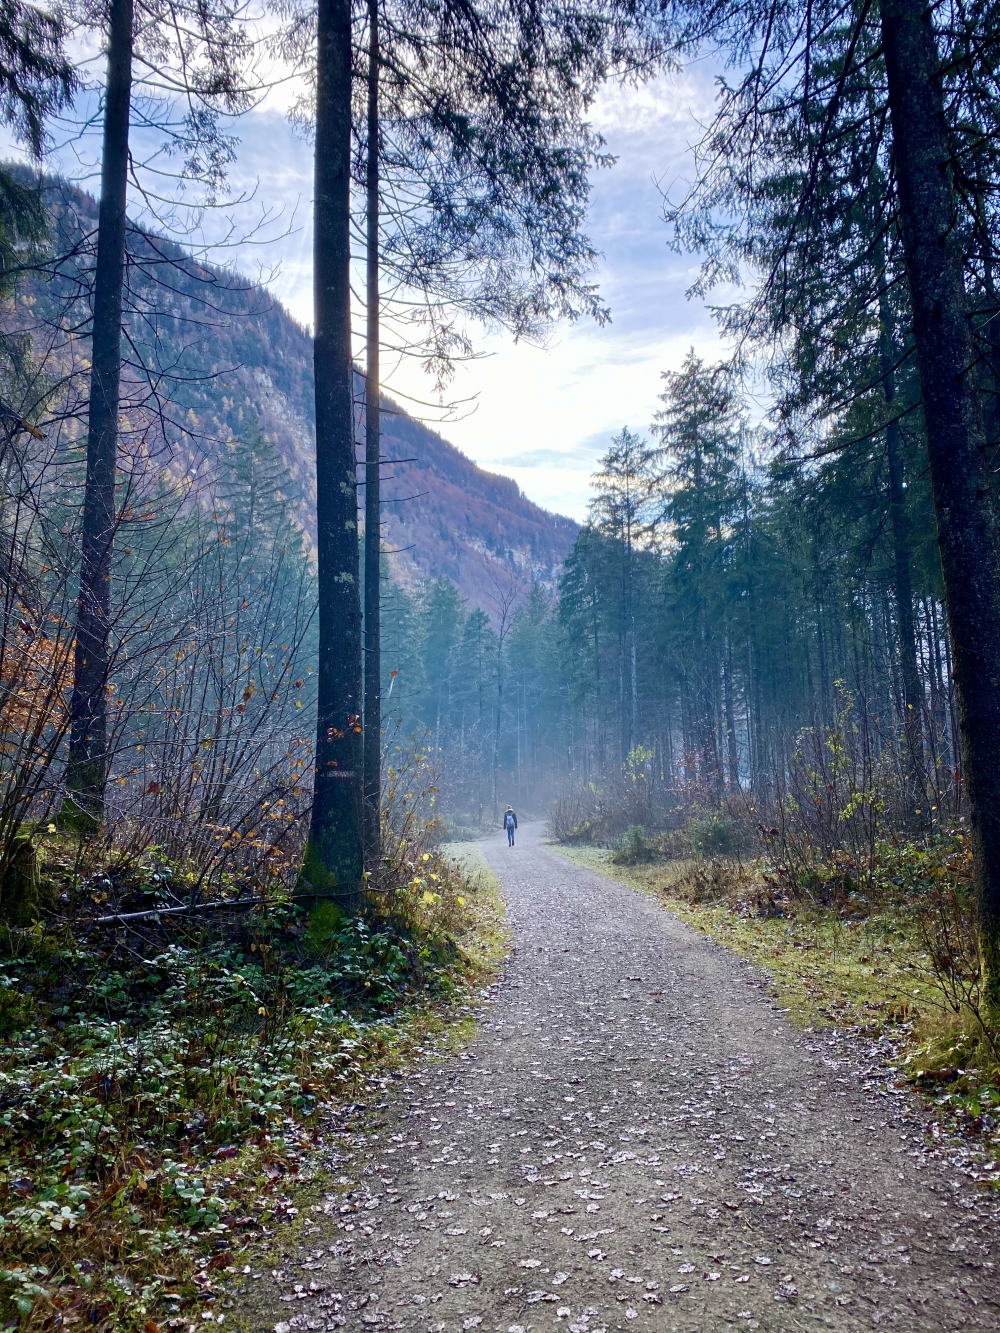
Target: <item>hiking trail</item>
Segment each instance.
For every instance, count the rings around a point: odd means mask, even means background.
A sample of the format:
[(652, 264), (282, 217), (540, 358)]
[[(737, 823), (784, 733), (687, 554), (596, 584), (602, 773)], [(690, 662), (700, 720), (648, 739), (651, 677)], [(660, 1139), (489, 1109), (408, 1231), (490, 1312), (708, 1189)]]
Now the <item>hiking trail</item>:
[(332, 1188), (298, 1251), (279, 1260), (238, 1297), (239, 1312), (255, 1330), (389, 1329), (420, 1333), (648, 1330), (652, 1333), (706, 1333), (743, 1327), (765, 1332), (889, 1328), (911, 1333), (1000, 1328), (1000, 1282), (990, 1256), (1000, 1234), (996, 1199), (927, 1142), (916, 1098), (885, 1071), (864, 1068), (823, 1035), (796, 1033), (763, 990), (753, 968), (691, 930), (648, 897), (567, 861), (543, 842), (544, 824), (522, 824), (513, 850), (502, 834), (481, 845), (505, 892), (515, 945), (466, 1053), (427, 1059), (387, 1085), (384, 1102), (352, 1115), (353, 1129), (331, 1133), (326, 1147)]

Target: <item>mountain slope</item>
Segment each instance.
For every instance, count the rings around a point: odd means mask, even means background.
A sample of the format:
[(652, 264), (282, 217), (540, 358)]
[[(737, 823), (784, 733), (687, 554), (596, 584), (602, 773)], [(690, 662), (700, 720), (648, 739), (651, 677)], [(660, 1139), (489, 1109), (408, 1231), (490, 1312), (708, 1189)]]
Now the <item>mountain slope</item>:
[[(129, 242), (128, 327), (131, 349), (123, 377), (124, 409), (144, 449), (156, 455), (165, 475), (176, 483), (194, 483), (212, 472), (213, 458), (241, 429), (249, 411), (256, 413), (295, 479), (300, 495), (293, 502), (306, 533), (314, 534), (315, 491), (311, 336), (265, 291), (236, 274), (197, 262), (173, 243), (133, 229)], [(384, 398), (382, 454), (386, 458), (415, 460), (383, 469), (384, 537), (395, 579), (410, 589), (426, 578), (449, 577), (471, 603), (493, 613), (499, 590), (539, 582), (551, 588), (579, 527), (574, 521), (545, 511), (525, 498), (512, 480), (482, 470), (439, 435)], [(52, 180), (44, 186), (62, 259), (49, 280), (29, 283), (4, 318), (8, 327), (30, 329), (47, 362), (80, 397), (86, 390), (88, 342), (76, 332), (86, 322), (97, 218), (97, 201), (83, 192)], [(356, 376), (359, 458), (363, 456), (363, 381)], [(64, 427), (69, 438), (81, 432), (72, 422)]]
[[(383, 538), (389, 551), (393, 575), (404, 587), (412, 588), (425, 578), (448, 577), (471, 603), (492, 613), (498, 593), (512, 582), (526, 589), (536, 582), (553, 589), (563, 559), (571, 548), (579, 527), (573, 520), (546, 511), (526, 498), (513, 480), (483, 470), (441, 436), (383, 396), (382, 457), (409, 460), (383, 469)], [(313, 444), (311, 402), (297, 408), (257, 372), (255, 407), (271, 436), (285, 453), (282, 434), (288, 432), (288, 451), (304, 474), (311, 503), (315, 495), (312, 468)], [(363, 379), (355, 379), (359, 457), (363, 458)], [(292, 321), (282, 309), (282, 331)], [(364, 481), (363, 465), (358, 480)]]

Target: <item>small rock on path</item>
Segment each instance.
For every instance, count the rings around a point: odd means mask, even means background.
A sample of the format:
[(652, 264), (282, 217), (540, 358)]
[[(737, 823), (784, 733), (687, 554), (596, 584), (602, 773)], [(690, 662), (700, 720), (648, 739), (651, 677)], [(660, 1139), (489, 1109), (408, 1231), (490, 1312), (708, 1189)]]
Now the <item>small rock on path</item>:
[(845, 1333), (879, 1326), (914, 1333), (1000, 1328), (1000, 1283), (990, 1255), (998, 1234), (994, 1198), (926, 1149), (910, 1094), (875, 1095), (824, 1044), (792, 1031), (741, 960), (692, 931), (650, 899), (563, 859), (543, 844), (544, 825), (523, 825), (513, 851), (497, 838), (483, 848), (501, 881), (515, 932), (515, 948), (468, 1053), (414, 1068), (370, 1117), (348, 1160), (334, 1156), (333, 1172), (353, 1171), (351, 1194), (332, 1193), (300, 1251), (240, 1298), (249, 1326), (270, 1331), (393, 1329), (419, 1333), (649, 1330), (653, 1333), (708, 1333), (733, 1327), (780, 1333), (823, 1327)]

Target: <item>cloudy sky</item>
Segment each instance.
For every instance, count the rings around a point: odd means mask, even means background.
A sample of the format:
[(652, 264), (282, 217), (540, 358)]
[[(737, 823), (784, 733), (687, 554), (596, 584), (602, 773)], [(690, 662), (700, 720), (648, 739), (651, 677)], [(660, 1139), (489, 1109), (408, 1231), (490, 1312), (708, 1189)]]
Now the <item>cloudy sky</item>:
[[(684, 296), (697, 271), (697, 258), (671, 252), (662, 212), (662, 191), (674, 193), (691, 173), (691, 147), (711, 110), (714, 91), (710, 70), (696, 66), (639, 89), (608, 88), (595, 107), (592, 120), (618, 161), (613, 168), (595, 173), (588, 231), (602, 258), (596, 279), (612, 320), (601, 328), (590, 322), (557, 327), (544, 347), (514, 344), (508, 336), (472, 330), (480, 358), (460, 367), (448, 395), (464, 405), (438, 426), (442, 434), (482, 466), (514, 477), (528, 497), (550, 509), (582, 519), (586, 515), (589, 476), (610, 439), (623, 426), (645, 431), (657, 406), (661, 372), (678, 367), (690, 346), (711, 360), (723, 352), (712, 318), (703, 305)], [(260, 276), (302, 324), (311, 320), (311, 147), (289, 124), (282, 106), (273, 100), (239, 122), (240, 148), (231, 183), (246, 199), (234, 212), (237, 233), (244, 235), (262, 221), (254, 242), (218, 253), (252, 276)], [(51, 163), (96, 191), (97, 141), (93, 135), (66, 141)], [(432, 389), (413, 362), (391, 369), (386, 390), (427, 400)], [(433, 424), (438, 414), (430, 407), (416, 410)], [(221, 214), (209, 226), (215, 232), (225, 225)]]

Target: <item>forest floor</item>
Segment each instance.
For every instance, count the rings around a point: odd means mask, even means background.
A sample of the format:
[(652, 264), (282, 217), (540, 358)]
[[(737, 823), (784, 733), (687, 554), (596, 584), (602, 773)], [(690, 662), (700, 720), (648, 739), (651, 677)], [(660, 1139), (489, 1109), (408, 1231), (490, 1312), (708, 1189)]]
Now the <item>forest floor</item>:
[[(359, 1103), (375, 1102), (415, 1057), (463, 1049), (476, 1029), (475, 1014), (508, 951), (509, 933), (499, 886), (477, 850), (454, 847), (423, 853), (413, 844), (390, 901), (375, 899), (361, 917), (338, 918), (323, 907), (310, 916), (277, 896), (261, 912), (213, 915), (208, 924), (154, 912), (180, 897), (195, 875), (149, 850), (141, 858), (82, 848), (66, 837), (47, 846), (39, 883), (56, 908), (28, 927), (0, 923), (0, 1327), (49, 1333), (78, 1324), (100, 1333), (187, 1333), (227, 1317), (223, 1284), (246, 1256), (299, 1231), (316, 1198), (321, 1127), (339, 1115), (348, 1122)], [(128, 928), (95, 928), (94, 908), (109, 910), (155, 909)]]
[(329, 1128), (324, 1147), (327, 1172), (306, 1222), (232, 1291), (237, 1321), (255, 1330), (397, 1329), (415, 1332), (650, 1329), (654, 1333), (707, 1333), (730, 1327), (772, 1330), (895, 1328), (910, 1333), (1000, 1328), (1000, 1279), (990, 1255), (1000, 1236), (1000, 1196), (968, 1174), (969, 1158), (924, 1133), (920, 1101), (873, 1052), (792, 1027), (767, 993), (769, 982), (754, 967), (696, 932), (647, 896), (567, 860), (544, 844), (541, 824), (523, 827), (513, 851), (498, 839), (483, 846), (505, 894), (514, 932), (514, 948), (468, 1049), (414, 1064), (377, 1106)]

